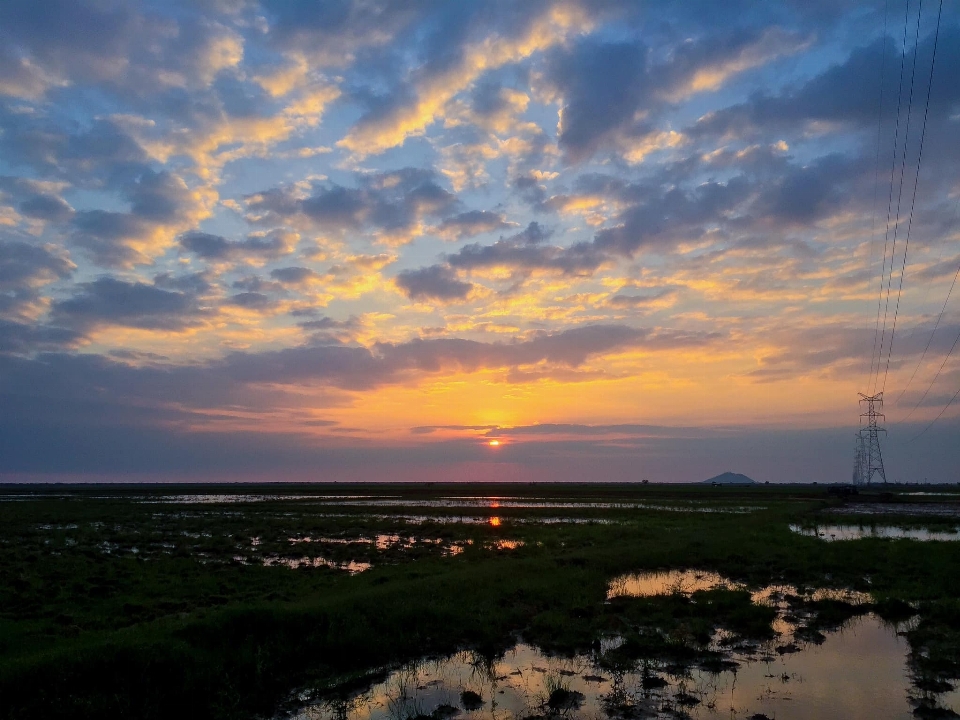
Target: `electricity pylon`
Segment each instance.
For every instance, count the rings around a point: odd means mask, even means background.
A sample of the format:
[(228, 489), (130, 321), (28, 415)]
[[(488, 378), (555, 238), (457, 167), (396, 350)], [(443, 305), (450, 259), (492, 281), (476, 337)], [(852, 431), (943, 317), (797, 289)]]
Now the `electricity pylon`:
[(870, 485), (875, 475), (879, 475), (882, 482), (887, 483), (884, 469), (879, 439), (879, 433), (886, 433), (885, 429), (878, 424), (878, 419), (883, 421), (884, 415), (877, 410), (883, 406), (883, 392), (870, 396), (859, 393), (861, 405), (866, 403), (866, 411), (860, 414), (861, 424), (858, 436), (854, 475), (854, 483), (860, 485), (865, 484)]
[(864, 450), (865, 446), (864, 437), (859, 431), (856, 436), (856, 447), (852, 478), (854, 486), (862, 484), (862, 479), (864, 475), (864, 462), (865, 454)]

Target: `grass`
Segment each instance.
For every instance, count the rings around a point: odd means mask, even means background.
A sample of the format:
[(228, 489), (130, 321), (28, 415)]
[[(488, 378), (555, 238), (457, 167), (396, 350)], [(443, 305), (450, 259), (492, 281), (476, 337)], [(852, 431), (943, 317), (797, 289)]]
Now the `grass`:
[[(920, 609), (920, 618), (910, 637), (919, 674), (931, 683), (960, 675), (960, 543), (924, 543), (872, 539), (829, 543), (789, 532), (788, 524), (835, 521), (822, 512), (844, 502), (815, 487), (718, 488), (712, 487), (615, 486), (509, 486), (509, 494), (569, 501), (637, 502), (671, 509), (601, 508), (519, 508), (343, 507), (323, 495), (390, 494), (415, 504), (442, 495), (464, 495), (463, 487), (389, 486), (284, 488), (286, 494), (314, 493), (318, 498), (217, 505), (144, 503), (184, 488), (92, 488), (48, 490), (40, 499), (0, 504), (0, 718), (239, 718), (271, 716), (294, 689), (327, 688), (366, 675), (371, 669), (467, 647), (492, 656), (521, 637), (550, 651), (568, 653), (589, 647), (601, 634), (623, 634), (625, 661), (647, 657), (704, 658), (704, 642), (718, 626), (747, 638), (769, 637), (772, 610), (752, 604), (746, 591), (726, 590), (605, 602), (607, 585), (617, 574), (645, 569), (702, 568), (756, 585), (774, 582), (870, 590), (888, 615)], [(262, 557), (287, 554), (373, 561), (373, 569), (354, 576), (329, 568), (262, 567)], [(823, 630), (838, 623), (851, 608), (823, 602), (813, 610)], [(378, 533), (421, 540), (380, 549), (358, 540)], [(446, 523), (443, 519), (459, 514), (500, 517), (500, 525)], [(611, 522), (607, 524), (540, 523), (536, 520), (565, 516)], [(499, 537), (524, 541), (518, 549), (498, 552), (488, 545)], [(189, 492), (277, 493), (276, 488), (220, 488)], [(289, 537), (332, 537), (344, 542), (290, 544)], [(692, 512), (704, 509), (760, 508), (739, 514)], [(437, 518), (416, 524), (398, 520), (391, 513)], [(505, 494), (502, 486), (470, 489), (470, 495)], [(447, 554), (454, 543), (464, 550), (456, 556)]]

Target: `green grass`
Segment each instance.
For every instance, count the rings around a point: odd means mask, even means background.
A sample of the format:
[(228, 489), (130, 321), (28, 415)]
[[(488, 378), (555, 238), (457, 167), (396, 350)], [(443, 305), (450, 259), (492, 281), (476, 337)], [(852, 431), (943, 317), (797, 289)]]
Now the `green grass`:
[[(469, 494), (523, 494), (560, 500), (637, 501), (650, 504), (764, 508), (742, 515), (614, 508), (550, 509), (467, 509), (463, 514), (502, 517), (501, 526), (401, 522), (382, 515), (400, 513), (441, 517), (455, 511), (419, 507), (347, 508), (323, 501), (279, 501), (214, 506), (137, 503), (140, 496), (184, 489), (118, 489), (86, 488), (71, 496), (0, 504), (0, 718), (236, 718), (268, 716), (297, 688), (331, 686), (383, 666), (468, 647), (491, 656), (521, 638), (553, 652), (585, 650), (601, 633), (623, 634), (629, 659), (653, 656), (704, 659), (703, 643), (718, 626), (749, 638), (769, 637), (772, 610), (751, 604), (745, 591), (718, 590), (684, 596), (605, 601), (608, 581), (620, 573), (648, 569), (702, 567), (757, 586), (773, 582), (870, 590), (890, 614), (903, 613), (908, 601), (920, 608), (921, 617), (910, 643), (927, 650), (921, 671), (937, 678), (957, 677), (960, 645), (960, 544), (876, 540), (828, 543), (789, 532), (789, 523), (834, 522), (821, 511), (840, 502), (817, 488), (732, 488), (641, 486), (471, 487)], [(374, 561), (374, 569), (355, 576), (325, 568), (261, 567), (258, 558), (272, 553), (313, 554)], [(357, 539), (379, 533), (443, 540), (442, 544), (381, 551), (370, 545), (291, 546), (287, 538), (308, 535)], [(327, 487), (319, 491), (328, 494), (380, 493), (420, 500), (443, 494), (464, 495), (463, 487)], [(566, 515), (615, 521), (610, 524), (541, 524), (518, 521)], [(825, 604), (815, 610), (824, 629), (851, 609)], [(498, 537), (524, 540), (521, 549), (497, 552), (484, 545)], [(219, 488), (203, 492), (274, 492), (276, 488)], [(453, 542), (465, 544), (463, 554), (444, 557), (442, 546)]]

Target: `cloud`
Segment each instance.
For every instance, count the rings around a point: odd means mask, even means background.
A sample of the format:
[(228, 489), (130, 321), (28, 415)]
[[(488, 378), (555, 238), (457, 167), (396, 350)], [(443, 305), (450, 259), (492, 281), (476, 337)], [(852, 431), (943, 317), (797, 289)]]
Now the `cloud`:
[(123, 194), (131, 207), (129, 212), (96, 209), (78, 211), (71, 219), (73, 243), (87, 251), (97, 264), (107, 267), (129, 267), (140, 264), (147, 264), (170, 247), (179, 233), (208, 215), (211, 193), (204, 190), (191, 190), (182, 178), (165, 171), (157, 172), (147, 170), (123, 186)]
[(409, 136), (421, 134), (440, 114), (447, 103), (463, 90), (468, 88), (486, 72), (519, 61), (562, 42), (569, 33), (589, 28), (589, 19), (574, 5), (554, 5), (537, 15), (538, 4), (530, 3), (508, 10), (499, 29), (481, 35), (478, 39), (466, 42), (455, 52), (454, 59), (423, 68), (413, 83), (375, 111), (363, 116), (338, 144), (359, 157), (379, 153), (402, 144)]
[(452, 241), (509, 228), (516, 227), (516, 223), (507, 222), (501, 214), (488, 211), (473, 210), (445, 219), (435, 230), (436, 234), (445, 239)]
[(539, 270), (554, 271), (569, 275), (584, 275), (592, 273), (606, 261), (606, 256), (597, 252), (593, 243), (583, 242), (566, 247), (539, 244), (540, 238), (533, 242), (529, 242), (530, 233), (525, 231), (513, 237), (500, 240), (491, 245), (469, 244), (453, 255), (448, 256), (447, 261), (452, 268), (468, 270), (477, 270), (487, 268), (505, 268), (520, 272)]
[(14, 241), (0, 241), (0, 292), (7, 292), (27, 288), (31, 288), (69, 277), (76, 266), (68, 259), (62, 251), (53, 246), (40, 246)]
[(635, 310), (646, 309), (658, 309), (672, 306), (676, 300), (677, 291), (672, 288), (666, 288), (644, 293), (627, 293), (619, 292), (611, 297), (606, 303), (611, 307), (624, 310), (629, 309)]
[(412, 300), (428, 300), (453, 301), (465, 299), (473, 288), (472, 284), (458, 280), (455, 273), (448, 267), (440, 265), (435, 265), (413, 270), (401, 271), (396, 278), (397, 287)]
[(82, 338), (81, 334), (74, 330), (47, 326), (34, 323), (21, 323), (0, 318), (0, 355), (5, 353), (16, 354), (29, 354), (44, 351), (67, 349), (76, 346)]
[(350, 188), (331, 183), (314, 187), (311, 194), (305, 195), (292, 187), (270, 189), (245, 198), (249, 219), (260, 224), (303, 223), (325, 232), (342, 233), (348, 231), (368, 230), (384, 243), (401, 245), (423, 231), (421, 224), (425, 218), (444, 216), (456, 206), (457, 198), (438, 184), (436, 175), (431, 171), (408, 167), (395, 171), (357, 176), (358, 187)]
[(273, 232), (261, 235), (251, 235), (241, 241), (231, 241), (221, 236), (196, 231), (192, 231), (179, 236), (179, 243), (186, 250), (206, 260), (219, 261), (253, 258), (274, 259), (293, 252), (292, 243), (297, 239), (296, 235), (280, 232)]
[(195, 297), (183, 292), (165, 290), (138, 282), (130, 283), (110, 277), (104, 277), (92, 282), (80, 284), (78, 293), (69, 299), (54, 301), (51, 308), (51, 318), (55, 324), (85, 330), (114, 325), (144, 329), (178, 331), (197, 324), (209, 313), (201, 307)]
[(286, 267), (276, 269), (271, 271), (271, 277), (284, 284), (297, 285), (317, 277), (317, 273), (309, 268), (301, 267)]
[(226, 299), (225, 304), (256, 311), (266, 310), (275, 306), (276, 301), (263, 293), (251, 291), (247, 291), (233, 295)]
[(267, 19), (269, 39), (277, 48), (304, 56), (314, 65), (340, 67), (348, 65), (364, 50), (387, 45), (399, 33), (422, 17), (429, 8), (429, 3), (398, 3), (382, 0), (361, 3), (337, 0), (319, 6), (282, 0), (262, 0), (261, 6)]
[[(40, 290), (50, 283), (70, 277), (76, 266), (61, 250), (51, 245), (42, 246), (21, 242), (0, 240), (0, 317), (25, 320), (34, 319), (43, 312), (44, 303)], [(24, 332), (23, 328), (16, 327), (18, 335)]]
[[(647, 49), (639, 43), (608, 43), (586, 40), (571, 53), (559, 55), (551, 69), (552, 80), (558, 87), (564, 99), (559, 126), (559, 146), (572, 162), (582, 161), (588, 157), (633, 119), (640, 104), (650, 94), (646, 77)], [(596, 112), (599, 107), (604, 108), (603, 112)]]
[[(898, 69), (902, 60), (894, 39), (887, 37), (854, 49), (844, 61), (832, 65), (800, 86), (775, 94), (765, 91), (756, 92), (747, 101), (704, 114), (687, 132), (700, 137), (713, 137), (727, 135), (743, 136), (752, 133), (768, 133), (807, 127), (814, 123), (839, 123), (855, 127), (876, 129), (877, 121), (880, 67), (885, 66), (883, 94), (886, 99), (897, 98), (900, 94)], [(935, 83), (935, 92), (931, 92), (931, 113), (933, 118), (949, 115), (960, 98), (956, 80), (960, 78), (960, 27), (948, 22), (941, 30), (938, 44)], [(933, 36), (927, 35), (921, 39), (919, 46), (918, 68), (929, 67), (933, 49)], [(926, 93), (927, 77), (921, 72), (917, 72), (916, 97), (923, 97)], [(908, 51), (903, 63), (909, 68), (913, 65), (913, 51)], [(888, 104), (884, 113), (894, 112)]]
[(22, 202), (19, 207), (20, 212), (26, 216), (37, 219), (58, 223), (68, 221), (74, 214), (73, 208), (61, 198), (50, 194), (39, 194)]
[(652, 61), (650, 49), (640, 40), (611, 42), (589, 37), (572, 46), (559, 48), (552, 56), (547, 77), (563, 103), (560, 113), (558, 145), (570, 163), (584, 162), (600, 150), (619, 152), (628, 162), (639, 163), (652, 152), (675, 148), (687, 141), (682, 134), (658, 126), (658, 122), (670, 105), (696, 93), (716, 90), (736, 75), (779, 56), (799, 51), (810, 41), (774, 27), (763, 30), (747, 29), (687, 40), (674, 49), (665, 61)]

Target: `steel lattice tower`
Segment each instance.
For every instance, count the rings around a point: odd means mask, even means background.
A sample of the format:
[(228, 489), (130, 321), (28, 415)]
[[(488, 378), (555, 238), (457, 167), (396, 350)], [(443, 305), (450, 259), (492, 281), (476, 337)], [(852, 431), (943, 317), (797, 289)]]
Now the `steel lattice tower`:
[(866, 404), (866, 412), (861, 412), (861, 427), (858, 434), (857, 449), (857, 455), (855, 463), (854, 478), (855, 484), (871, 484), (875, 475), (879, 475), (882, 482), (887, 483), (884, 469), (879, 439), (879, 433), (887, 431), (878, 424), (878, 419), (883, 421), (884, 415), (877, 409), (883, 406), (883, 392), (870, 396), (860, 393), (860, 404)]
[(856, 436), (856, 447), (852, 478), (853, 484), (858, 485), (862, 484), (864, 475), (865, 444), (863, 435), (858, 432)]

